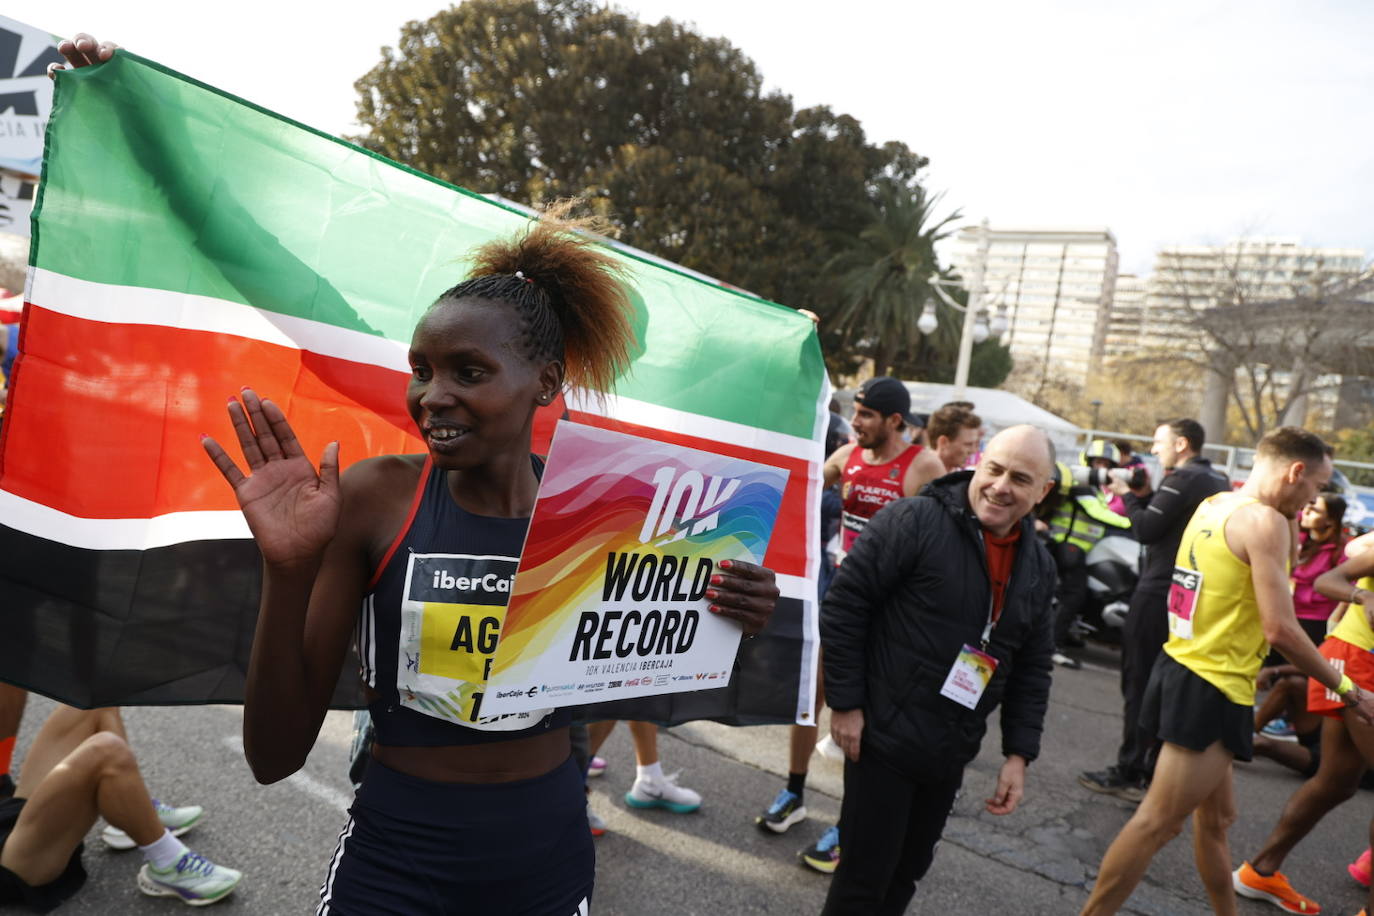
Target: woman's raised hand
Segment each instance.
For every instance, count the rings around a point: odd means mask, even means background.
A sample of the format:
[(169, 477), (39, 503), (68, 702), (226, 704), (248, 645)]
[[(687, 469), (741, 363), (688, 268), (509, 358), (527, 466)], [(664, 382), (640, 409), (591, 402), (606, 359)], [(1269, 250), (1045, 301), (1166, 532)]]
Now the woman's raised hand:
[(340, 508), (338, 442), (330, 442), (324, 449), (318, 474), (301, 447), (283, 412), (276, 404), (245, 388), (240, 399), (230, 398), (228, 408), (249, 473), (245, 474), (213, 438), (202, 437), (206, 452), (232, 488), (266, 563), (286, 567), (317, 562), (336, 531)]

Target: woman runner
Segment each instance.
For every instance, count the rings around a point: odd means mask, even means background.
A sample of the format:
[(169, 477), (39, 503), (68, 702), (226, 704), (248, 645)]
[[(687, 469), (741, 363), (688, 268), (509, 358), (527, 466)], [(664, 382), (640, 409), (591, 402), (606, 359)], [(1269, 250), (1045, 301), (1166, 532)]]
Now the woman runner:
[[(554, 400), (565, 384), (605, 391), (625, 365), (631, 334), (615, 263), (588, 239), (547, 218), (516, 241), (489, 244), (478, 252), (472, 278), (445, 292), (421, 319), (412, 337), (407, 405), (429, 453), (367, 459), (339, 476), (337, 442), (326, 447), (317, 475), (278, 406), (248, 389), (228, 407), (251, 475), (247, 477), (212, 438), (204, 446), (234, 490), (265, 559), (263, 595), (245, 697), (245, 752), (258, 780), (272, 783), (298, 770), (315, 741), (354, 628), (370, 650), (361, 653), (376, 736), (372, 759), (321, 891), (320, 914), (520, 913), (571, 916), (589, 909), (595, 865), (580, 774), (570, 755), (568, 709), (483, 720), (471, 706), (457, 722), (407, 702), (400, 669), (401, 610), (415, 581), (499, 582), (514, 574), (543, 465), (530, 454), (533, 413)], [(727, 560), (712, 578), (712, 609), (757, 634), (766, 622), (778, 594), (769, 570)]]
[[(539, 222), (522, 238), (481, 248), (471, 278), (444, 293), (421, 318), (412, 337), (407, 406), (426, 444), (427, 454), (386, 456), (358, 462), (340, 476), (337, 442), (326, 446), (317, 474), (278, 405), (247, 388), (228, 406), (249, 475), (208, 436), (204, 448), (234, 490), (264, 559), (263, 593), (245, 692), (244, 753), (260, 782), (275, 782), (299, 770), (315, 742), (354, 630), (366, 644), (364, 680), (377, 736), (371, 760), (322, 886), (318, 914), (508, 913), (571, 916), (589, 911), (595, 867), (580, 774), (570, 754), (568, 709), (487, 719), (469, 694), (457, 718), (425, 712), (402, 687), (411, 663), (401, 664), (402, 613), (409, 576), (423, 559), (438, 562), (426, 572), (496, 586), (496, 592), (446, 604), (466, 610), (478, 673), (495, 640), (480, 609), (502, 615), (509, 592), (498, 585), (513, 574), (534, 504), (542, 462), (530, 454), (534, 411), (552, 402), (566, 385), (606, 392), (629, 360), (628, 304), (613, 259), (557, 218)], [(778, 594), (771, 570), (724, 560), (711, 579), (710, 609), (756, 635), (768, 621)], [(83, 33), (58, 45), (72, 67), (97, 65), (112, 58), (117, 46)]]

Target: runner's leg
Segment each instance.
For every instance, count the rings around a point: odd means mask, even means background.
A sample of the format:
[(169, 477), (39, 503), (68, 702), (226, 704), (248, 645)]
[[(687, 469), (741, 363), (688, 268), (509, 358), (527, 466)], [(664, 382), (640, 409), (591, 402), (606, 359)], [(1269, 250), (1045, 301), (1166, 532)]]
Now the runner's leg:
[(1368, 765), (1342, 721), (1327, 717), (1322, 726), (1322, 751), (1317, 773), (1297, 790), (1286, 804), (1278, 822), (1255, 856), (1249, 860), (1252, 867), (1263, 875), (1270, 875), (1281, 868), (1288, 854), (1328, 812), (1354, 795), (1358, 788), (1361, 776)]
[(1217, 790), (1222, 780), (1230, 778), (1231, 753), (1217, 740), (1206, 751), (1198, 752), (1167, 742), (1163, 744), (1150, 788), (1134, 814), (1109, 847), (1103, 859), (1092, 895), (1082, 911), (1082, 916), (1116, 913), (1143, 877), (1153, 856), (1165, 845), (1180, 833), (1188, 816)]
[(1226, 776), (1193, 814), (1195, 860), (1199, 875), (1210, 899), (1214, 913), (1229, 916), (1236, 913), (1236, 902), (1231, 875), (1232, 870), (1228, 839), (1228, 833), (1237, 816), (1233, 787), (1233, 767), (1228, 766)]
[[(112, 731), (98, 731), (85, 737), (75, 748), (61, 758), (37, 782), (13, 830), (0, 853), (0, 863), (33, 887), (45, 884), (61, 876), (73, 852), (99, 816), (126, 832), (139, 846), (153, 843), (166, 832), (154, 809), (128, 745)], [(49, 732), (55, 741), (67, 739), (78, 728), (66, 727)], [(27, 789), (32, 783), (27, 760), (21, 784)], [(34, 752), (45, 755), (42, 732), (34, 745)]]

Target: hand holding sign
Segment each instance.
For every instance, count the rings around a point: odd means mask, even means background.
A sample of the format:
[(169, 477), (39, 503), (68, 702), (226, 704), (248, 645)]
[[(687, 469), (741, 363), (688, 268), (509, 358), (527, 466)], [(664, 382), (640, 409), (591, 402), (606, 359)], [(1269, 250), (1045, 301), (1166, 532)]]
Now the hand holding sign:
[(779, 594), (773, 570), (740, 560), (722, 560), (717, 566), (718, 572), (711, 576), (711, 587), (706, 590), (705, 597), (712, 602), (710, 611), (741, 623), (745, 637), (754, 637), (765, 628), (772, 614)]

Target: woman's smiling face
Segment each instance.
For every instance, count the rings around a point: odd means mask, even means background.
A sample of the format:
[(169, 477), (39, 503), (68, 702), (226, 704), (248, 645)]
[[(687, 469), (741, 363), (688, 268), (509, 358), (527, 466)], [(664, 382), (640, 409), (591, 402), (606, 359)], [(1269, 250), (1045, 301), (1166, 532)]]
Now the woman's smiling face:
[(412, 371), (407, 391), (407, 408), (437, 466), (446, 469), (466, 469), (528, 453), (533, 412), (556, 394), (561, 383), (562, 367), (558, 362), (536, 364), (524, 357), (520, 337), (522, 331), (515, 308), (506, 304), (477, 299), (443, 300), (430, 309), (415, 328), (409, 353)]

